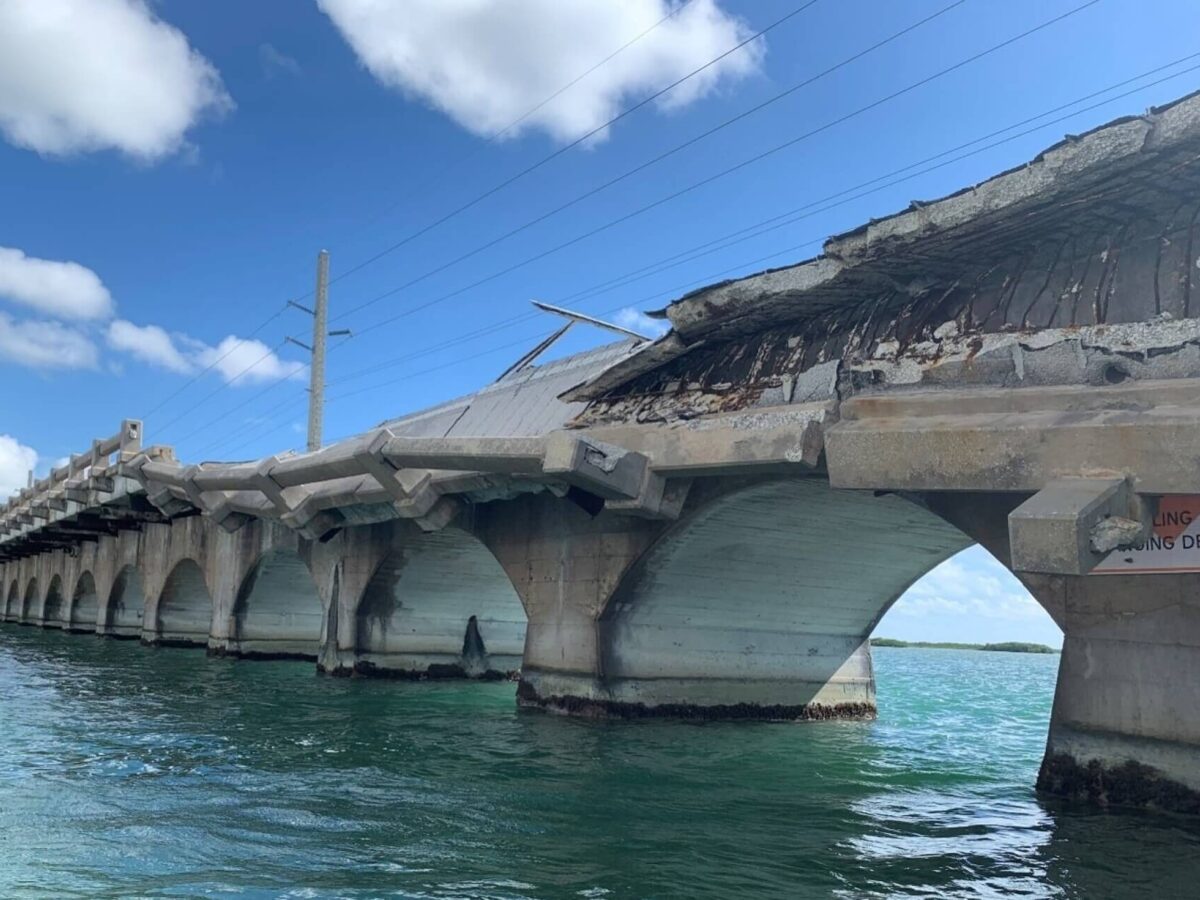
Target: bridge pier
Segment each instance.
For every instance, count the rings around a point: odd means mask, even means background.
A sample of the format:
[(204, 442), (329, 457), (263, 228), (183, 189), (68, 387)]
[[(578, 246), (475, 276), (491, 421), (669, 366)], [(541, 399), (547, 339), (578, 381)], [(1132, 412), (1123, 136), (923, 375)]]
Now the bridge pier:
[(483, 533), (523, 598), (529, 619), (519, 697), (521, 705), (581, 716), (801, 719), (873, 716), (875, 689), (868, 638), (877, 620), (912, 582), (970, 540), (921, 506), (900, 498), (831, 490), (820, 480), (748, 480), (694, 492), (677, 522), (668, 523), (604, 514), (595, 518), (573, 505), (536, 495), (479, 513)]
[(99, 635), (136, 640), (142, 636), (146, 603), (142, 574), (139, 567), (140, 532), (125, 530), (114, 536), (101, 536), (96, 545), (94, 575), (99, 602), (96, 630)]
[(1038, 788), (1044, 792), (1103, 804), (1144, 805), (1200, 813), (1200, 641), (1200, 574), (1127, 576), (1022, 576), (1031, 591), (1049, 607), (1060, 609), (1065, 637), (1045, 757), (1039, 774)]

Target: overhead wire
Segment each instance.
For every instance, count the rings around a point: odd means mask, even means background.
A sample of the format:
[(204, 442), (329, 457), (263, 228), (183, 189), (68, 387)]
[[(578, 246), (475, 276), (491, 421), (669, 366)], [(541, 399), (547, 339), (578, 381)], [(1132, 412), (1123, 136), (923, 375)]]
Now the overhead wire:
[[(682, 0), (671, 6), (668, 13), (519, 116), (485, 139), (484, 145), (495, 142), (566, 92), (668, 21), (679, 15), (694, 0)], [(291, 298), (247, 335), (239, 339), (223, 353), (215, 358), (143, 415), (143, 421), (156, 413), (251, 340), (286, 312), (290, 306), (312, 295), (312, 290)], [(470, 151), (456, 162), (445, 168), (432, 179), (424, 182), (419, 192), (427, 191), (451, 170), (475, 155), (480, 150), (481, 144), (475, 144)], [(364, 261), (330, 279), (329, 283), (333, 284), (364, 268), (383, 256), (384, 252)], [(690, 73), (663, 91), (669, 91), (739, 48), (735, 47), (714, 61)]]
[(352, 315), (377, 303), (399, 291), (408, 289), (454, 267), (603, 192), (748, 118), (879, 50), (965, 4), (968, 0), (954, 0), (948, 5), (830, 66), (791, 85), (787, 88), (616, 176), (573, 197), (557, 206), (450, 260), (424, 272), (398, 287), (341, 312), (339, 318)]
[[(426, 180), (415, 190), (410, 192), (383, 211), (375, 215), (371, 220), (376, 220), (409, 201), (426, 194), (443, 180), (445, 176), (478, 154), (482, 148), (494, 143), (573, 87), (601, 68), (616, 57), (664, 24), (679, 15), (694, 0), (683, 0), (671, 6), (667, 14), (596, 63), (519, 116), (487, 136), (481, 141), (473, 142), (470, 149), (440, 170), (431, 178)], [(361, 263), (331, 279), (331, 284), (355, 273), (369, 263)]]
[[(167, 431), (174, 425), (193, 414), (196, 409), (225, 389), (238, 381), (275, 354), (285, 345), (287, 341), (281, 341), (234, 375), (227, 379), (199, 401), (192, 404), (186, 409), (163, 425), (157, 427), (159, 431)], [(210, 368), (217, 365), (220, 361), (229, 357), (233, 350), (231, 349), (212, 363)]]
[[(555, 150), (520, 171), (425, 225), (338, 276), (339, 280), (374, 263), (444, 224), (573, 149), (585, 143), (608, 128), (651, 103), (745, 47), (816, 4), (820, 0), (808, 0), (770, 24), (735, 44), (720, 54), (656, 91), (570, 142)], [(352, 309), (338, 314), (330, 321), (337, 321), (358, 310)]]
[[(915, 172), (910, 171), (926, 164), (987, 141), (992, 138), (1108, 93), (1197, 58), (1200, 53), (1192, 53), (1146, 71), (1009, 125), (906, 166), (830, 195), (825, 200), (844, 197), (840, 202), (823, 207), (803, 216), (787, 219), (788, 212), (766, 220), (690, 249), (711, 248), (679, 262), (680, 257), (686, 256), (690, 250), (666, 258), (666, 262), (676, 261), (669, 266), (647, 273), (655, 264), (637, 269), (633, 273), (643, 273), (631, 280), (637, 280), (710, 253), (725, 249), (732, 245), (787, 225), (845, 203), (853, 201), (952, 164), (1075, 117), (1200, 69), (1200, 65), (1194, 65), (1150, 82), (1138, 86), (1097, 103), (1082, 108), (1005, 138)], [(337, 384), (442, 350), (454, 345), (468, 342), (475, 339), (535, 318), (538, 314), (524, 314), (474, 331), (371, 368), (357, 372), (331, 383)], [(614, 279), (559, 299), (559, 303), (594, 292), (591, 296), (626, 285)], [(385, 387), (421, 375), (424, 371), (373, 385), (359, 390), (334, 395), (331, 399), (337, 399)], [(760, 259), (768, 259), (820, 241), (816, 239), (769, 255)], [(859, 193), (853, 192), (906, 172), (911, 174)], [(825, 201), (820, 200), (789, 211), (806, 210)], [(724, 271), (743, 269), (756, 261), (749, 261), (737, 265)], [(532, 339), (527, 337), (511, 344), (506, 344), (497, 349), (505, 349)], [(720, 277), (724, 272), (700, 278), (701, 283)], [(655, 295), (670, 294), (688, 287), (684, 285)], [(765, 224), (770, 226), (748, 235), (744, 233)], [(737, 237), (732, 241), (716, 247), (711, 246), (731, 237)], [(459, 364), (460, 360), (454, 360), (433, 370)], [(628, 306), (627, 302), (615, 308)], [(600, 287), (603, 291), (594, 291)]]
[[(356, 335), (361, 336), (470, 291), (598, 235), (737, 172), (896, 99), (1098, 4), (1101, 0), (1087, 0), (1082, 4), (973, 55), (841, 116), (646, 204), (542, 251), (529, 256), (467, 284), (357, 330)], [(380, 294), (359, 308), (395, 295), (411, 286), (419, 277)]]

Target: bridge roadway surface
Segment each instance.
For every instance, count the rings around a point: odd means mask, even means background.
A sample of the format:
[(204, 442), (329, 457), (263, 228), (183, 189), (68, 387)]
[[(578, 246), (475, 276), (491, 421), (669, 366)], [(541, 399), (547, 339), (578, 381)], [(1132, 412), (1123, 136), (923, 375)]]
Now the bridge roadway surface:
[(868, 636), (893, 601), (925, 571), (975, 541), (1014, 571), (1066, 634), (1040, 789), (1095, 801), (1200, 812), (1200, 567), (1179, 553), (1152, 575), (1121, 567), (1147, 539), (1157, 510), (1185, 508), (1200, 487), (1200, 99), (1195, 96), (1060, 142), (1023, 167), (828, 240), (820, 258), (699, 290), (663, 310), (673, 328), (657, 342), (625, 341), (543, 365), (526, 365), (472, 395), (402, 418), (316, 452), (234, 463), (180, 464), (169, 447), (143, 446), (141, 423), (131, 420), (0, 509), (0, 608), (5, 620), (166, 644), (206, 645), (211, 653), (313, 659), (323, 672), (496, 678), (520, 670), (519, 703), (572, 715), (818, 719), (874, 715), (875, 693)]

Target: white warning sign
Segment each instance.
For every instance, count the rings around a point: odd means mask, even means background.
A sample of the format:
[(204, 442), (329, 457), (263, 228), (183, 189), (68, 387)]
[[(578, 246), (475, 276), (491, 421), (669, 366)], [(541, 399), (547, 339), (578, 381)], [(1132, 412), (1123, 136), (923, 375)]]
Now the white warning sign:
[(1153, 519), (1152, 533), (1144, 543), (1130, 549), (1113, 551), (1091, 571), (1094, 575), (1200, 572), (1200, 495), (1166, 495), (1160, 498), (1157, 511)]

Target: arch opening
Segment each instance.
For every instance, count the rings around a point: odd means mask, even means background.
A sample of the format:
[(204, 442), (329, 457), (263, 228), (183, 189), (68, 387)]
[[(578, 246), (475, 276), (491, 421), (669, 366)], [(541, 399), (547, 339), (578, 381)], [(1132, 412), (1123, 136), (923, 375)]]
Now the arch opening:
[(38, 582), (36, 577), (31, 577), (27, 584), (21, 604), (19, 621), (23, 624), (33, 624), (37, 609), (39, 590)]
[(876, 624), (871, 636), (873, 647), (901, 644), (942, 644), (1016, 649), (1024, 644), (1030, 650), (1040, 645), (1052, 649), (1062, 648), (1063, 626), (1010, 569), (981, 544), (973, 544), (936, 566), (914, 583), (886, 612)]
[(273, 550), (264, 554), (245, 579), (235, 603), (235, 643), (231, 651), (242, 656), (264, 658), (291, 658), (316, 660), (318, 655), (324, 611), (315, 583), (305, 562), (291, 550)]
[(132, 565), (126, 565), (120, 571), (115, 580), (107, 602), (107, 624), (105, 633), (110, 636), (124, 638), (137, 638), (142, 634), (145, 603), (145, 598), (141, 575), (137, 568)]
[(874, 715), (875, 692), (868, 637), (880, 617), (916, 579), (973, 541), (959, 530), (917, 504), (897, 496), (833, 490), (821, 479), (762, 481), (698, 503), (655, 544), (622, 581), (599, 622), (601, 696), (613, 704), (668, 708), (682, 714), (731, 714), (778, 718)]
[(98, 597), (94, 577), (91, 572), (85, 571), (80, 575), (75, 588), (69, 610), (69, 621), (66, 626), (72, 631), (94, 632), (97, 626), (99, 607)]
[(524, 649), (526, 617), (520, 598), (503, 568), (481, 541), (461, 529), (449, 527), (435, 533), (413, 534), (401, 549), (394, 550), (377, 569), (364, 592), (356, 616), (357, 670), (364, 673), (400, 676), (502, 678), (520, 669)]
[(212, 602), (202, 569), (194, 560), (185, 559), (176, 564), (164, 584), (158, 606), (158, 618), (155, 641), (161, 645), (179, 646), (206, 646), (211, 629)]
[(66, 617), (67, 613), (62, 579), (60, 575), (55, 574), (50, 581), (43, 604), (41, 623), (44, 627), (61, 629), (67, 626)]

